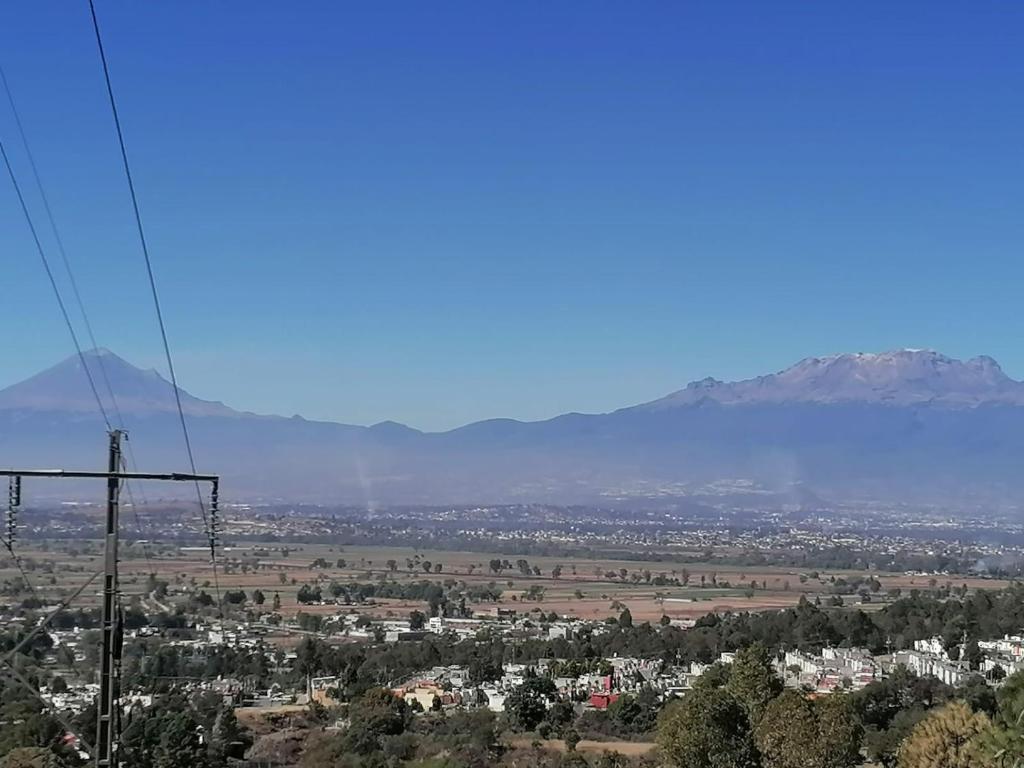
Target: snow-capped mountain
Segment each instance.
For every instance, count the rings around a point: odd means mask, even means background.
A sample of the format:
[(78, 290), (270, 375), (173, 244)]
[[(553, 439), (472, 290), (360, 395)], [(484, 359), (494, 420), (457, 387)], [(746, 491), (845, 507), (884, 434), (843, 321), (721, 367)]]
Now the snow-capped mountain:
[(961, 361), (930, 350), (903, 349), (881, 353), (859, 353), (807, 358), (780, 372), (737, 382), (723, 382), (709, 378), (691, 383), (686, 388), (647, 405), (653, 408), (676, 407), (708, 400), (731, 405), (761, 403), (875, 403), (897, 405), (938, 404), (952, 406), (975, 406), (988, 403), (1024, 405), (1024, 383), (1009, 378), (992, 357), (980, 356)]

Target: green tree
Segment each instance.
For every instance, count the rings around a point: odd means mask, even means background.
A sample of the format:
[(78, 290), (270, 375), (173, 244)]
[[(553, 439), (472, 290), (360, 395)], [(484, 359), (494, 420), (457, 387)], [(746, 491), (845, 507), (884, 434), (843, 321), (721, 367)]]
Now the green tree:
[(817, 719), (820, 738), (819, 744), (822, 758), (820, 765), (824, 768), (845, 768), (860, 764), (861, 760), (860, 752), (864, 731), (862, 723), (851, 698), (847, 695), (835, 693), (815, 702), (814, 707)]
[(979, 741), (985, 754), (991, 757), (1000, 767), (1005, 766), (1016, 768), (1024, 765), (1024, 672), (1017, 672), (1006, 679), (996, 696), (996, 710), (993, 724), (982, 736)]
[[(64, 729), (49, 713), (43, 712), (35, 701), (17, 700), (8, 703), (7, 698), (13, 694), (14, 689), (7, 689), (4, 693), (5, 704), (0, 712), (0, 718), (5, 722), (0, 729), (0, 754), (19, 748), (30, 748), (34, 747), (45, 748), (57, 743)], [(17, 695), (21, 696), (22, 692), (18, 691)]]
[(811, 704), (802, 694), (788, 689), (767, 705), (764, 714), (755, 731), (755, 740), (762, 757), (764, 768), (817, 768), (820, 764), (818, 743), (819, 727)]
[(657, 741), (669, 765), (679, 768), (758, 768), (758, 758), (745, 707), (727, 689), (705, 686), (695, 688), (681, 701), (670, 704), (659, 718)]
[(368, 691), (350, 705), (349, 726), (345, 733), (344, 745), (347, 750), (362, 755), (370, 755), (380, 750), (386, 737), (400, 735), (404, 733), (410, 721), (411, 714), (404, 700), (394, 696), (386, 689), (377, 688)]
[(921, 720), (925, 718), (928, 714), (925, 710), (915, 706), (909, 709), (900, 710), (891, 720), (888, 726), (883, 728), (873, 727), (866, 730), (864, 738), (864, 747), (869, 759), (878, 763), (885, 768), (896, 768), (899, 749), (902, 743)]
[(760, 751), (764, 768), (849, 768), (860, 763), (860, 746), (863, 731), (859, 719), (847, 697), (835, 694), (814, 703), (798, 691), (786, 690), (768, 704), (755, 731), (755, 740)]
[(738, 651), (730, 670), (727, 688), (744, 707), (752, 724), (756, 726), (769, 702), (782, 692), (782, 682), (773, 670), (770, 656), (766, 648), (758, 642)]
[(195, 768), (208, 765), (204, 746), (201, 741), (196, 722), (188, 711), (168, 712), (162, 717), (160, 737), (152, 754), (152, 768)]
[(548, 711), (543, 697), (528, 682), (517, 688), (506, 698), (504, 706), (514, 728), (520, 731), (533, 731), (541, 722)]

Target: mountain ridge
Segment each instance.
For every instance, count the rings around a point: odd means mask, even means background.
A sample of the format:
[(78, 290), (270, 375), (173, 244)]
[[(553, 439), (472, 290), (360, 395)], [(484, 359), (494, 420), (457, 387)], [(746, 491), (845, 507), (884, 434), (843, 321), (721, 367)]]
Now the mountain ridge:
[[(961, 361), (925, 349), (806, 358), (777, 373), (737, 382), (698, 381), (661, 399), (600, 414), (567, 413), (540, 422), (495, 418), (440, 432), (423, 432), (393, 421), (361, 426), (293, 417), (250, 414), (180, 391), (200, 469), (221, 474), (225, 493), (236, 499), (367, 504), (422, 504), (532, 502), (671, 505), (717, 483), (757, 489), (744, 504), (808, 503), (807, 499), (940, 503), (1015, 503), (1024, 487), (1024, 384), (1007, 376), (993, 359), (983, 356)], [(105, 428), (77, 356), (0, 392), (0, 465), (86, 467), (102, 465)], [(107, 351), (84, 355), (102, 392), (108, 376), (141, 468), (182, 468), (182, 438), (171, 385), (156, 372), (139, 370)]]
[(1024, 406), (1024, 384), (1007, 376), (993, 358), (983, 355), (962, 361), (931, 350), (903, 349), (879, 353), (847, 353), (823, 357), (808, 357), (779, 372), (741, 381), (725, 382), (710, 378), (692, 382), (683, 389), (639, 407), (655, 409), (693, 404), (709, 399), (725, 404), (738, 405), (761, 402), (872, 402), (895, 405), (929, 404), (970, 407), (991, 403)]
[[(988, 403), (1024, 407), (1024, 383), (1008, 377), (994, 358), (983, 354), (963, 361), (929, 349), (900, 349), (879, 353), (844, 353), (821, 357), (807, 357), (775, 373), (729, 382), (708, 377), (690, 382), (683, 388), (649, 402), (619, 408), (608, 413), (635, 410), (659, 410), (714, 401), (723, 405), (747, 405), (761, 403), (875, 403), (893, 405), (937, 405), (969, 408)], [(97, 392), (106, 409), (115, 410), (105, 386), (108, 380), (116, 396), (118, 409), (126, 413), (176, 412), (172, 385), (157, 370), (138, 368), (106, 348), (84, 351), (83, 357), (92, 374)], [(96, 411), (96, 402), (76, 354), (35, 375), (0, 390), (0, 410), (47, 410), (86, 413)], [(343, 424), (332, 420), (315, 420), (299, 415), (258, 414), (233, 408), (220, 401), (202, 399), (179, 387), (183, 409), (187, 416), (220, 416), (295, 419), (325, 424)], [(527, 421), (506, 417), (493, 417), (439, 432), (426, 432), (396, 421), (387, 420), (363, 427), (380, 431), (442, 434), (492, 422), (539, 423), (567, 417), (605, 415), (570, 412), (546, 419)]]

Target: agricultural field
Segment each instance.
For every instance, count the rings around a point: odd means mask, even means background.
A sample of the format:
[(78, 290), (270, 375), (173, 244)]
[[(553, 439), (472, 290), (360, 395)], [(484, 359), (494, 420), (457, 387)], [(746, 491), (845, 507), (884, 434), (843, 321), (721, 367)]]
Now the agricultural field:
[[(646, 562), (610, 559), (535, 556), (520, 558), (478, 552), (266, 543), (222, 551), (216, 581), (221, 593), (240, 589), (249, 594), (258, 589), (267, 596), (266, 611), (274, 594), (279, 596), (282, 615), (293, 615), (300, 610), (323, 615), (336, 613), (340, 608), (328, 599), (322, 604), (298, 604), (297, 594), (302, 584), (321, 585), (326, 599), (329, 583), (364, 583), (386, 579), (401, 583), (454, 581), (501, 590), (499, 600), (476, 605), (477, 610), (516, 609), (522, 612), (534, 609), (587, 619), (600, 619), (628, 608), (636, 621), (656, 621), (664, 614), (673, 619), (693, 618), (712, 612), (773, 610), (793, 605), (802, 597), (831, 596), (835, 579), (875, 578), (881, 586), (869, 607), (883, 603), (886, 592), (949, 584), (956, 587), (999, 589), (1007, 582), (991, 579), (893, 574), (860, 571), (828, 570), (806, 573), (791, 569)], [(166, 604), (146, 590), (150, 573), (169, 584), (171, 595), (186, 588), (216, 592), (207, 549), (143, 545), (136, 543), (122, 547), (121, 589), (127, 599), (137, 598), (148, 610), (166, 610)], [(32, 589), (47, 603), (68, 598), (102, 568), (101, 542), (28, 542), (16, 551)], [(420, 601), (378, 599), (343, 610), (383, 617), (403, 617), (426, 606)], [(16, 564), (8, 555), (0, 561), (0, 584), (15, 585), (22, 579)], [(75, 598), (74, 606), (96, 605), (100, 581), (97, 577)], [(508, 560), (508, 567), (490, 568), (493, 560)], [(660, 576), (674, 583), (656, 586)], [(847, 604), (858, 599), (847, 595)]]

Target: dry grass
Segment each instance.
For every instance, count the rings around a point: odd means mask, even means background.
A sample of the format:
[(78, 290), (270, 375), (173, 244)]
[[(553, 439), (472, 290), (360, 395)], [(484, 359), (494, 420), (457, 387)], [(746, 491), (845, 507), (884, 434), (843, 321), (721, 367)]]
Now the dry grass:
[[(607, 741), (581, 740), (576, 747), (576, 752), (598, 754), (608, 751), (632, 757), (645, 755), (657, 747), (654, 742), (630, 741)], [(539, 744), (542, 749), (560, 752), (566, 752), (565, 741), (558, 739), (549, 739), (547, 740), (539, 740)], [(510, 739), (510, 745), (516, 748), (524, 749), (532, 747), (534, 743), (531, 739), (523, 738)]]

